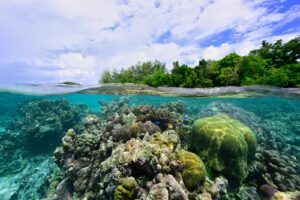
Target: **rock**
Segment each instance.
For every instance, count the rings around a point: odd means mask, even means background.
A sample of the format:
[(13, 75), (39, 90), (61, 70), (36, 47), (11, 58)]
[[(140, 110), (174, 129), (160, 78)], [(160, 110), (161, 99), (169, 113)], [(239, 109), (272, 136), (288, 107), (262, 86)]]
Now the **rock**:
[(171, 199), (169, 197), (169, 193), (166, 187), (161, 183), (154, 185), (151, 189), (146, 199), (147, 200), (167, 200)]
[(239, 189), (238, 193), (235, 195), (239, 198), (237, 199), (248, 200), (256, 200), (260, 199), (260, 197), (255, 187), (247, 186), (241, 186)]
[(224, 199), (228, 198), (227, 194), (228, 182), (226, 178), (222, 176), (219, 177), (217, 177), (214, 181), (208, 180), (210, 179), (206, 178), (204, 185), (205, 190), (210, 193), (212, 198), (213, 197), (215, 199)]
[(274, 187), (270, 185), (265, 184), (261, 186), (260, 187), (260, 194), (262, 197), (262, 198), (267, 200), (272, 198), (273, 195), (277, 192), (279, 191)]
[(68, 200), (72, 200), (71, 192), (70, 191), (70, 187), (71, 187), (68, 179), (63, 179), (58, 185), (56, 191), (56, 197), (55, 195), (54, 200), (62, 200), (60, 199)]

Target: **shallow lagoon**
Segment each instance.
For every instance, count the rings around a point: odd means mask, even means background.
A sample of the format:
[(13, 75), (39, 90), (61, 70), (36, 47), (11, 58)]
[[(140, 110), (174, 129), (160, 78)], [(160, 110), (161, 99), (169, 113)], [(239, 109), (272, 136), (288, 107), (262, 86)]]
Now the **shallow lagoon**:
[[(261, 185), (271, 186), (282, 192), (291, 192), (300, 191), (300, 101), (297, 95), (286, 97), (282, 95), (263, 95), (267, 92), (262, 92), (242, 98), (236, 95), (222, 93), (220, 97), (175, 97), (136, 95), (84, 94), (80, 92), (55, 95), (27, 95), (8, 92), (0, 92), (0, 141), (2, 158), (0, 162), (2, 169), (0, 175), (0, 199), (33, 199), (52, 198), (56, 195), (58, 199), (71, 197), (80, 199), (87, 195), (92, 199), (111, 198), (116, 198), (110, 190), (117, 191), (118, 186), (102, 186), (97, 191), (84, 188), (79, 191), (74, 184), (76, 180), (69, 180), (71, 190), (63, 194), (56, 186), (62, 187), (63, 180), (69, 176), (65, 170), (66, 165), (61, 157), (61, 168), (57, 167), (53, 155), (54, 149), (62, 144), (61, 139), (70, 127), (85, 135), (84, 129), (89, 129), (84, 124), (76, 130), (74, 126), (80, 124), (83, 118), (89, 115), (96, 115), (102, 120), (97, 134), (102, 134), (108, 115), (110, 111), (117, 112), (118, 102), (126, 97), (126, 103), (130, 108), (142, 105), (151, 105), (158, 109), (161, 105), (173, 112), (177, 112), (176, 127), (189, 130), (196, 119), (213, 116), (219, 113), (224, 113), (230, 117), (239, 121), (251, 129), (256, 135), (258, 145), (255, 156), (248, 165), (248, 176), (240, 182), (222, 172), (216, 172), (208, 167), (207, 171), (212, 170), (211, 180), (215, 185), (217, 178), (226, 177), (224, 183), (229, 182), (224, 190), (216, 194), (204, 187), (202, 183), (195, 188), (191, 189), (181, 186), (189, 198), (204, 199), (203, 194), (208, 193), (215, 199), (253, 199), (262, 198)], [(39, 139), (33, 138), (24, 143), (25, 137), (30, 127), (37, 126), (38, 122), (43, 129), (39, 129), (39, 137), (42, 133), (59, 134), (59, 140), (57, 144), (51, 136), (43, 143), (42, 147), (36, 143)], [(47, 109), (42, 113), (51, 113), (48, 126), (44, 124), (48, 117), (37, 114), (32, 114), (29, 112), (37, 112), (35, 108), (42, 105), (29, 102), (40, 102), (52, 100), (39, 110)], [(58, 117), (52, 113), (63, 116), (69, 116), (75, 121), (53, 122), (53, 118), (62, 120), (66, 118)], [(131, 176), (136, 177), (139, 187), (143, 188), (142, 183), (138, 180), (140, 173), (131, 172)], [(183, 148), (189, 149), (188, 141), (187, 137), (181, 140)], [(162, 130), (162, 120), (154, 119), (152, 123), (158, 125)], [(66, 104), (56, 104), (61, 100), (66, 100)], [(149, 183), (154, 175), (146, 176)], [(51, 106), (55, 107), (51, 112), (46, 108)], [(63, 126), (52, 131), (53, 126)], [(69, 109), (67, 114), (63, 112), (64, 108)], [(102, 187), (107, 190), (99, 194)], [(150, 191), (144, 190), (144, 197)], [(130, 170), (143, 170), (134, 167)], [(135, 195), (140, 195), (138, 191), (134, 191)], [(36, 134), (32, 129), (29, 134)], [(91, 191), (98, 194), (90, 195)], [(39, 149), (35, 152), (35, 145)], [(203, 159), (207, 166), (207, 159)], [(112, 106), (110, 102), (116, 102)], [(106, 114), (102, 113), (106, 108)], [(165, 171), (162, 175), (168, 175)], [(46, 146), (51, 143), (50, 148)], [(107, 160), (109, 156), (101, 161)], [(84, 178), (76, 177), (80, 179), (85, 180)], [(86, 105), (77, 107), (82, 104)], [(174, 177), (174, 173), (170, 172)]]

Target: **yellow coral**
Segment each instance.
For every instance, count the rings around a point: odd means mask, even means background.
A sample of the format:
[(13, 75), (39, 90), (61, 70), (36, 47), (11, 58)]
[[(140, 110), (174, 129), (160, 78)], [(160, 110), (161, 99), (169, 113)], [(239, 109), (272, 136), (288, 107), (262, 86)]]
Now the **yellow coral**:
[(75, 133), (74, 129), (69, 129), (66, 134), (68, 136), (72, 138), (76, 137), (76, 133)]
[(207, 160), (206, 164), (210, 167), (218, 171), (223, 172), (239, 180), (242, 180), (246, 178), (248, 174), (247, 163), (253, 159), (256, 149), (257, 143), (255, 135), (248, 127), (237, 120), (231, 118), (224, 114), (219, 114), (214, 116), (198, 119), (194, 124), (192, 135), (192, 145), (197, 154), (202, 158)]
[(120, 181), (121, 184), (115, 189), (114, 198), (114, 200), (130, 200), (134, 199), (134, 195), (136, 187), (137, 187), (137, 183), (135, 179), (132, 177), (128, 177), (130, 178), (121, 178)]
[(184, 150), (180, 150), (179, 154), (179, 159), (182, 163), (183, 164), (183, 168), (182, 175), (184, 183), (188, 188), (193, 188), (199, 184), (205, 181), (206, 173), (206, 172), (204, 164), (200, 158), (195, 154)]
[(285, 193), (281, 192), (276, 192), (272, 198), (270, 199), (273, 200), (290, 200), (290, 198), (288, 198), (288, 197)]

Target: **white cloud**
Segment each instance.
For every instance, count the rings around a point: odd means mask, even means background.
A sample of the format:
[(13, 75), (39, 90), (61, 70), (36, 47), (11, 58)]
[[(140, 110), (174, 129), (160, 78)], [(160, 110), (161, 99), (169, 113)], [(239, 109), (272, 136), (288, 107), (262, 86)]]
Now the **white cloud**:
[(204, 50), (203, 55), (204, 58), (207, 59), (211, 59), (213, 60), (218, 59), (222, 57), (232, 51), (232, 46), (227, 43), (223, 43), (222, 45), (218, 47), (212, 46), (210, 46)]
[(64, 53), (59, 55), (56, 59), (52, 59), (52, 65), (60, 67), (60, 69), (56, 75), (60, 82), (61, 81), (68, 80), (80, 82), (82, 83), (97, 82), (96, 72), (97, 68), (96, 59), (92, 56), (84, 56), (80, 53), (76, 53), (68, 52), (69, 53)]
[(245, 55), (249, 53), (249, 51), (250, 51), (258, 47), (260, 45), (256, 42), (252, 41), (242, 41), (242, 42), (230, 44), (228, 43), (224, 43), (219, 46), (210, 46), (204, 49), (203, 52), (203, 56), (206, 60), (207, 59), (217, 60), (222, 58), (228, 54), (234, 52), (239, 54), (240, 55)]
[[(136, 63), (138, 61), (147, 61), (156, 59), (165, 62), (168, 67), (171, 67), (173, 62), (177, 60), (186, 63), (193, 63), (200, 59), (200, 49), (196, 47), (192, 46), (187, 46), (183, 47), (178, 45), (174, 43), (169, 43), (167, 44), (153, 44), (149, 46), (145, 46), (135, 51), (126, 52), (122, 52), (116, 55), (110, 57), (110, 59), (101, 61), (101, 66), (112, 66), (117, 68), (120, 67), (129, 66)], [(105, 68), (108, 69), (110, 68)]]
[(69, 52), (59, 55), (59, 56), (54, 62), (56, 65), (61, 67), (64, 69), (74, 68), (78, 67), (89, 70), (95, 68), (96, 64), (95, 58), (92, 56), (88, 56), (86, 57), (79, 53), (75, 53)]
[(239, 54), (240, 55), (246, 55), (252, 50), (258, 48), (261, 44), (262, 41), (263, 40), (273, 43), (277, 40), (282, 39), (284, 43), (294, 38), (299, 35), (300, 35), (300, 32), (295, 32), (297, 33), (286, 34), (268, 37), (259, 38), (262, 39), (260, 40), (246, 40), (248, 39), (239, 42), (228, 44), (230, 43), (224, 43), (218, 46), (210, 46), (204, 49), (202, 54), (205, 59), (210, 59), (215, 60), (223, 58), (225, 56), (230, 53), (235, 52)]
[[(98, 75), (105, 69), (127, 67), (139, 61), (159, 59), (169, 65), (176, 60), (186, 63), (196, 63), (201, 57), (216, 59), (234, 51), (243, 55), (260, 44), (261, 40), (265, 38), (272, 40), (279, 37), (290, 38), (296, 33), (282, 33), (277, 36), (272, 35), (274, 30), (300, 17), (299, 6), (295, 6), (283, 13), (279, 13), (277, 9), (270, 10), (268, 6), (275, 3), (270, 0), (185, 0), (151, 0), (147, 1), (131, 0), (58, 0), (47, 1), (35, 0), (12, 0), (0, 2), (0, 60), (4, 63), (22, 62), (41, 70), (53, 66), (51, 77), (58, 80), (69, 79), (95, 83)], [(235, 39), (228, 41), (221, 41), (219, 45), (205, 47), (201, 46), (202, 43), (227, 30), (231, 30)], [(166, 32), (170, 33), (164, 43), (160, 43), (157, 39)]]

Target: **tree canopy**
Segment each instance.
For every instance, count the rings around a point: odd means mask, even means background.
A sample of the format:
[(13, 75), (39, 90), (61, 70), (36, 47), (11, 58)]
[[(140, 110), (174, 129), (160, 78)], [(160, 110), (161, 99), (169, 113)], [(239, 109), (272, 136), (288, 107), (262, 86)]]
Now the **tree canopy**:
[(146, 84), (155, 87), (162, 86), (185, 87), (189, 88), (198, 87), (233, 86), (263, 84), (272, 85), (282, 87), (300, 87), (300, 36), (299, 36), (285, 43), (281, 40), (271, 43), (263, 41), (260, 48), (253, 50), (246, 56), (241, 56), (235, 53), (230, 53), (218, 61), (201, 59), (196, 66), (189, 66), (185, 64), (181, 64), (177, 61), (174, 62), (170, 71), (168, 71), (165, 64), (159, 61), (140, 62), (126, 69), (116, 70), (112, 72), (106, 71), (101, 75), (100, 83), (133, 83)]

